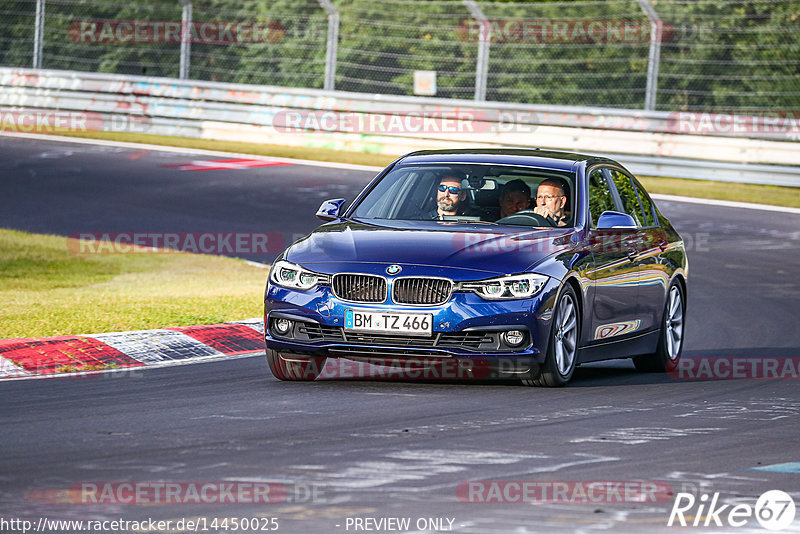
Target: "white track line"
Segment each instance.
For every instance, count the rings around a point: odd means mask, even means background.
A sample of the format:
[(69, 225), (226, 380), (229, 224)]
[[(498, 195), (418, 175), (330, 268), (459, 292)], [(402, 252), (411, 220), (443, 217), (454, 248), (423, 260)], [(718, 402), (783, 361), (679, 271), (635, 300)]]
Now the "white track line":
[(379, 172), (383, 167), (319, 161), (286, 158), (252, 154), (238, 153), (191, 148), (174, 147), (170, 146), (95, 139), (75, 138), (75, 137), (0, 131), (0, 135), (11, 137), (60, 142), (86, 144), (124, 148), (139, 149), (193, 155), (215, 156), (239, 158), (245, 158), (322, 167), (335, 168), (341, 169)]
[[(35, 139), (58, 142), (76, 143), (136, 149), (142, 149), (191, 155), (199, 155), (257, 159), (269, 161), (276, 161), (294, 164), (349, 170), (367, 171), (378, 173), (382, 167), (331, 162), (327, 162), (277, 157), (189, 148), (174, 147), (162, 145), (78, 138), (39, 134), (32, 134), (0, 131), (0, 135), (11, 137)], [(751, 209), (796, 214), (800, 214), (800, 208), (796, 208), (750, 203), (707, 199), (659, 194), (652, 194), (653, 199), (668, 201), (700, 204), (743, 209)]]
[(659, 194), (650, 194), (652, 198), (658, 200), (700, 204), (707, 205), (727, 207), (742, 209), (754, 209), (768, 211), (772, 211), (795, 214), (800, 214), (800, 208), (796, 208), (779, 206), (729, 201), (678, 196)]

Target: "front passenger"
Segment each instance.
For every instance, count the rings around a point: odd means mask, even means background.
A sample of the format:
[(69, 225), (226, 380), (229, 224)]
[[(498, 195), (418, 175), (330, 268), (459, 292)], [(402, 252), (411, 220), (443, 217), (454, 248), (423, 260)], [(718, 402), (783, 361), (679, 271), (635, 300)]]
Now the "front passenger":
[(531, 203), (531, 189), (522, 179), (515, 179), (508, 182), (504, 185), (499, 199), (500, 213), (500, 218), (505, 218), (518, 212), (529, 208)]

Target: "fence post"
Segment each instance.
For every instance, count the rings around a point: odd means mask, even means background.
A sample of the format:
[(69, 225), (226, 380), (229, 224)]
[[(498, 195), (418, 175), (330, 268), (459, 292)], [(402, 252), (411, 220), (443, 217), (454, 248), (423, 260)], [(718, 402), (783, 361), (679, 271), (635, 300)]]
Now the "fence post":
[(45, 0), (37, 0), (35, 16), (35, 29), (33, 55), (33, 69), (41, 69), (42, 59), (43, 35), (44, 30), (45, 8)]
[(182, 6), (181, 46), (180, 51), (179, 79), (188, 79), (190, 66), (191, 42), (191, 35), (190, 26), (192, 23), (192, 4), (191, 0), (179, 0)]
[(491, 28), (487, 19), (478, 5), (475, 0), (463, 0), (464, 4), (470, 12), (473, 17), (479, 22), (480, 28), (476, 72), (474, 101), (485, 101), (488, 75), (489, 48), (491, 35)]
[(661, 42), (662, 38), (662, 23), (657, 13), (648, 0), (638, 0), (641, 7), (647, 16), (651, 24), (650, 43), (647, 77), (647, 81), (645, 101), (645, 110), (650, 111), (655, 110), (659, 68)]
[(327, 47), (326, 52), (326, 60), (324, 84), (324, 90), (334, 91), (335, 87), (335, 83), (336, 65), (338, 50), (339, 14), (335, 7), (330, 0), (319, 0), (320, 5), (325, 9), (328, 15)]

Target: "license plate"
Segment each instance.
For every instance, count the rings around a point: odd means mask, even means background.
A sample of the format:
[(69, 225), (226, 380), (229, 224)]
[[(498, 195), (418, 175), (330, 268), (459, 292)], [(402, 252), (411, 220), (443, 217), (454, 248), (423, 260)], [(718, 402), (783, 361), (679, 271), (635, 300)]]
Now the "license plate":
[(391, 313), (387, 312), (370, 312), (354, 310), (345, 310), (345, 330), (405, 334), (432, 335), (432, 314)]

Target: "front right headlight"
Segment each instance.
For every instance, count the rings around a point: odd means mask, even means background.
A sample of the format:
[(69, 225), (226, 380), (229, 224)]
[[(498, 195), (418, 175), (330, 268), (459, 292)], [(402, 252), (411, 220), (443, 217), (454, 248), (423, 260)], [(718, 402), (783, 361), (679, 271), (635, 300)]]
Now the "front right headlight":
[(474, 292), (483, 298), (489, 300), (508, 300), (529, 298), (534, 296), (543, 288), (549, 277), (545, 275), (530, 273), (499, 277), (490, 279), (472, 282), (461, 282), (460, 289)]
[(270, 274), (269, 278), (272, 283), (285, 288), (303, 290), (310, 290), (327, 280), (327, 275), (323, 275), (306, 269), (298, 265), (284, 260), (280, 260), (273, 265)]

